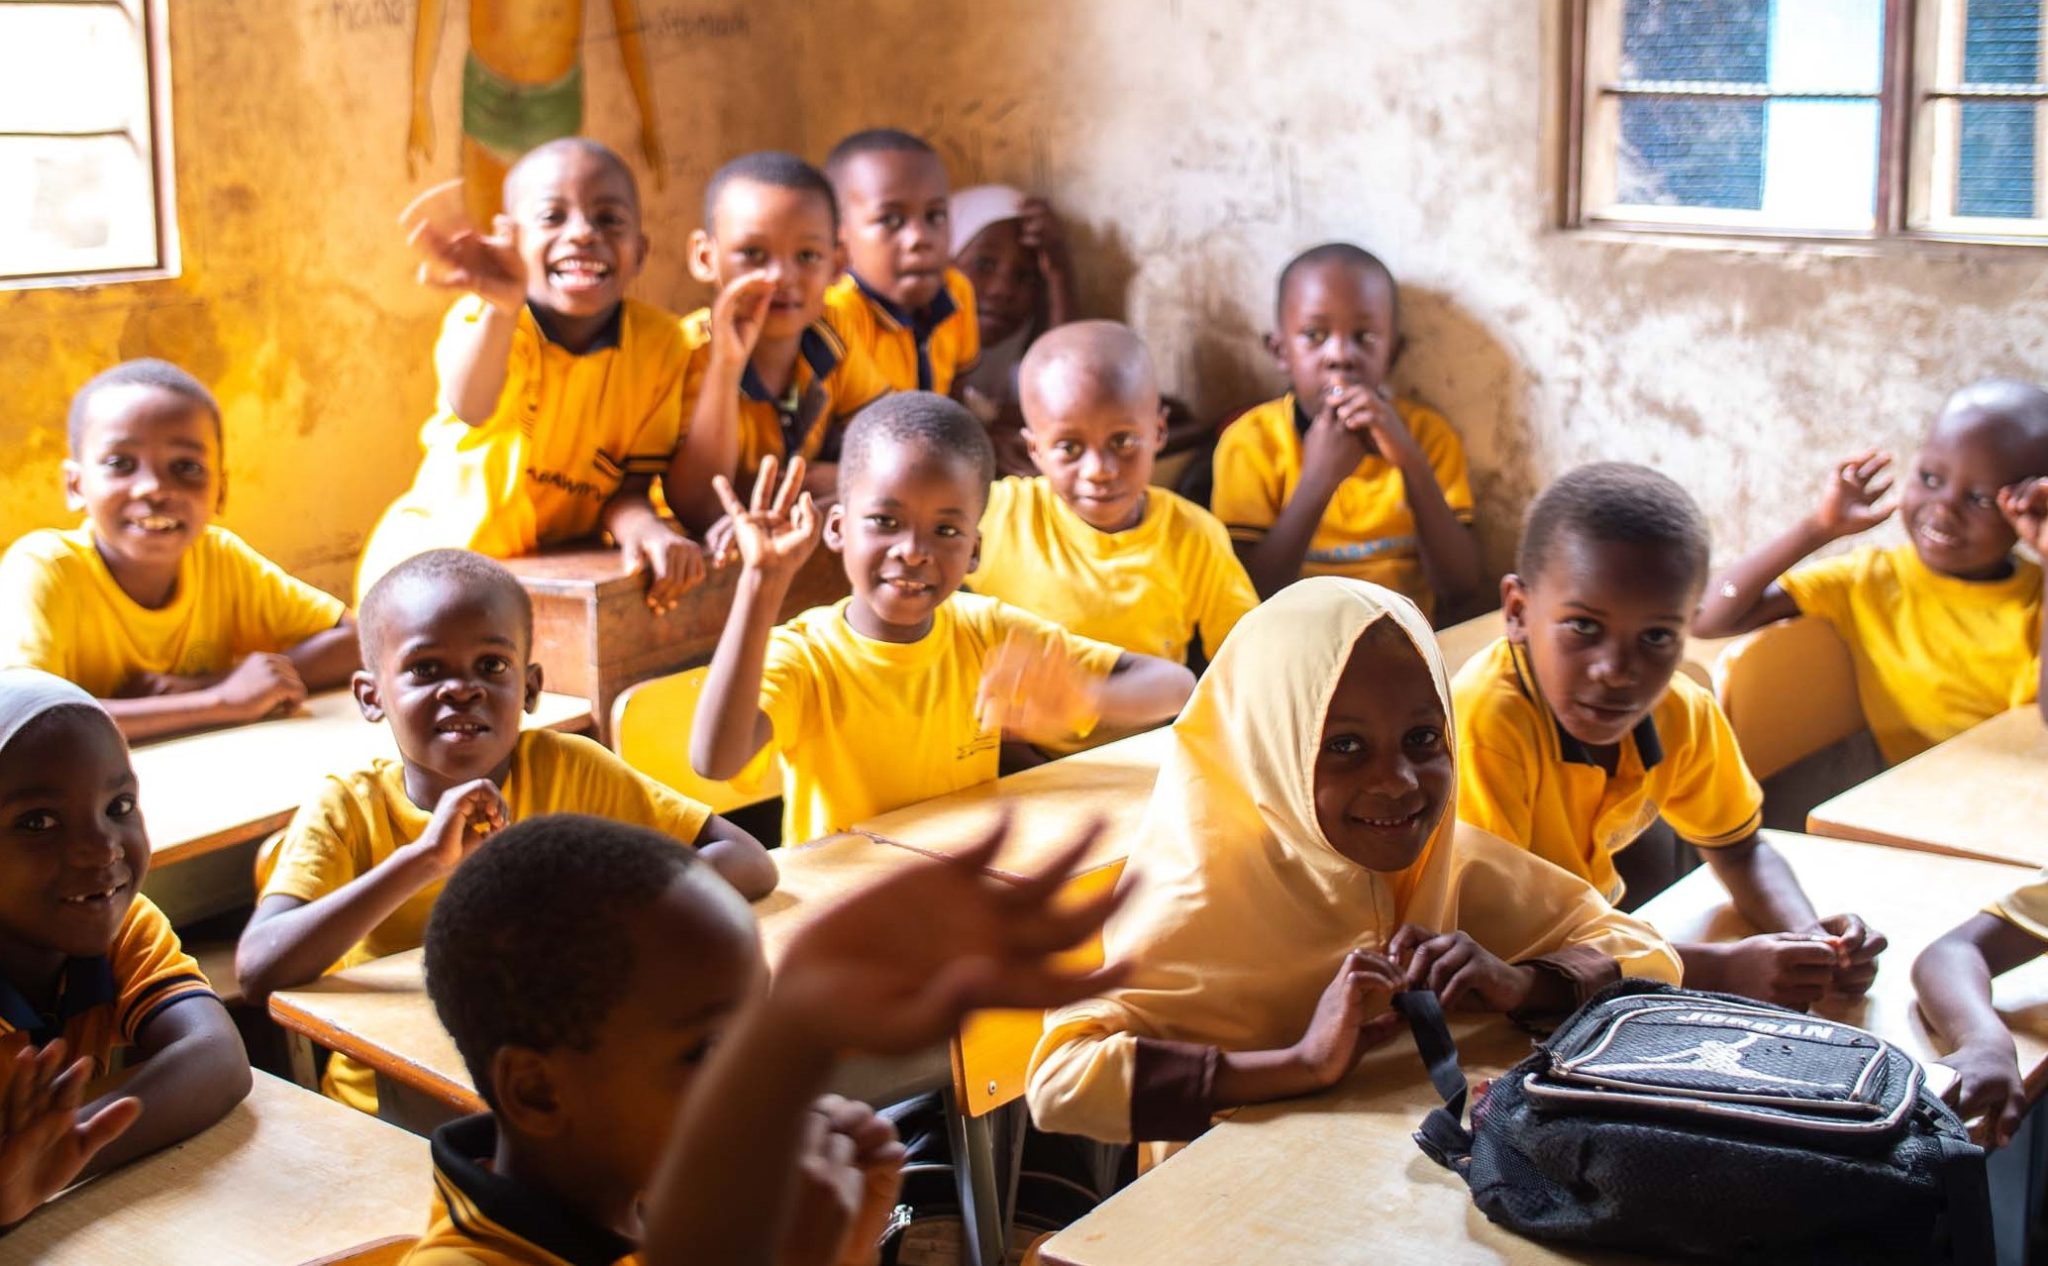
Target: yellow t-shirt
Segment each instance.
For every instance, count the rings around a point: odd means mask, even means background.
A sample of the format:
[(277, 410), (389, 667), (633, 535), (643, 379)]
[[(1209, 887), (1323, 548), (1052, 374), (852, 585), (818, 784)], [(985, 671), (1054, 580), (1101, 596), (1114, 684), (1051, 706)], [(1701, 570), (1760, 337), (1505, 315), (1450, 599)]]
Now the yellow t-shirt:
[(117, 1048), (135, 1044), (147, 1024), (172, 1004), (196, 997), (218, 998), (193, 958), (186, 954), (168, 920), (152, 902), (138, 894), (133, 899), (105, 957), (67, 958), (60, 970), (59, 990), (53, 1014), (41, 1015), (10, 981), (0, 977), (0, 1093), (4, 1093), (12, 1079), (17, 1053), (29, 1045), (39, 1048), (62, 1036), (71, 1058), (88, 1057), (94, 1061), (96, 1077), (108, 1073), (110, 1054)]
[(644, 1257), (629, 1240), (576, 1214), (555, 1194), (525, 1187), (491, 1167), (497, 1146), (496, 1122), (488, 1113), (451, 1121), (433, 1131), (430, 1148), (434, 1163), (434, 1188), (427, 1230), (402, 1260), (403, 1266), (643, 1266)]
[[(309, 902), (321, 899), (388, 860), (396, 850), (419, 839), (432, 819), (432, 809), (415, 806), (405, 791), (403, 762), (383, 757), (350, 774), (326, 776), (319, 791), (303, 804), (283, 833), (258, 899), (281, 895)], [(584, 813), (649, 827), (688, 843), (696, 841), (710, 815), (709, 809), (636, 772), (608, 750), (589, 739), (548, 730), (521, 733), (502, 792), (512, 821), (557, 812)], [(443, 886), (435, 882), (414, 894), (339, 960), (331, 971), (420, 946), (431, 909)], [(367, 1111), (375, 1112), (374, 1076), (368, 1068), (337, 1054), (330, 1062), (325, 1088), (334, 1098)]]
[(1460, 754), (1459, 817), (1580, 876), (1614, 902), (1624, 889), (1611, 860), (1662, 815), (1679, 836), (1700, 847), (1723, 847), (1746, 839), (1761, 826), (1762, 791), (1742, 759), (1734, 734), (1713, 696), (1683, 673), (1675, 674), (1666, 693), (1620, 749), (1616, 772), (1610, 777), (1560, 724), (1541, 695), (1527, 657), (1505, 637), (1468, 662), (1452, 681)]
[(1778, 580), (1802, 614), (1828, 622), (1850, 647), (1862, 709), (1885, 760), (1896, 764), (2003, 711), (2035, 701), (2038, 694), (2043, 581), (2040, 567), (2015, 555), (2013, 575), (1998, 581), (1967, 581), (1927, 569), (1909, 544), (1886, 548), (1862, 547), (1848, 554), (1802, 565)]
[[(865, 352), (850, 349), (829, 311), (800, 335), (797, 364), (789, 392), (780, 401), (772, 396), (749, 365), (742, 377), (738, 416), (740, 485), (744, 488), (769, 454), (785, 462), (791, 455), (791, 440), (796, 441), (795, 452), (809, 462), (836, 461), (844, 419), (889, 390), (889, 385)], [(711, 358), (710, 308), (702, 308), (683, 318), (682, 329), (689, 360), (683, 377), (681, 410), (686, 429), (694, 414)]]
[(1207, 654), (1212, 656), (1238, 620), (1258, 603), (1257, 595), (1219, 519), (1167, 489), (1149, 487), (1140, 523), (1122, 533), (1105, 533), (1089, 525), (1056, 494), (1044, 476), (996, 480), (981, 522), (980, 565), (967, 579), (975, 591), (1020, 607), (1084, 637), (1181, 663), (1198, 628)]
[(1988, 906), (1986, 912), (2010, 922), (2038, 939), (2048, 942), (2048, 869), (2044, 869), (2031, 880)]
[[(1313, 536), (1303, 562), (1302, 576), (1339, 575), (1375, 582), (1408, 596), (1428, 615), (1433, 614), (1434, 597), (1423, 572), (1419, 540), (1400, 469), (1379, 454), (1368, 454), (1339, 486)], [(1212, 508), (1237, 542), (1257, 543), (1272, 526), (1300, 483), (1304, 433), (1308, 422), (1290, 394), (1248, 410), (1227, 427), (1215, 448)], [(1426, 455), (1447, 504), (1461, 522), (1470, 523), (1474, 505), (1462, 440), (1441, 415), (1415, 401), (1401, 400), (1394, 406)]]
[(949, 395), (955, 377), (973, 366), (980, 356), (979, 330), (972, 284), (961, 271), (948, 267), (941, 291), (924, 312), (913, 314), (864, 289), (850, 271), (826, 291), (827, 311), (851, 348), (865, 352), (892, 390), (923, 390)]
[[(442, 404), (421, 429), (422, 461), (411, 488), (387, 509), (365, 546), (357, 577), (357, 597), (400, 561), (433, 548), (467, 548), (500, 559), (530, 553), (543, 544), (591, 535), (600, 529), (600, 510), (627, 475), (663, 475), (685, 429), (680, 394), (686, 353), (676, 317), (638, 301), (625, 300), (613, 328), (581, 356), (546, 339), (529, 308), (521, 311), (514, 332), (504, 388), (491, 418), (471, 427)], [(442, 339), (482, 319), (488, 305), (473, 295), (454, 303), (444, 322)]]
[(38, 530), (19, 538), (0, 561), (0, 667), (33, 667), (67, 678), (98, 698), (113, 698), (127, 679), (142, 673), (209, 675), (223, 673), (248, 654), (282, 652), (337, 624), (346, 610), (342, 601), (286, 573), (223, 527), (210, 526), (181, 558), (174, 596), (163, 608), (152, 610), (137, 604), (121, 589), (98, 552), (89, 525), (68, 531)]
[(1120, 656), (1119, 648), (1079, 637), (1028, 613), (985, 596), (957, 593), (938, 607), (930, 633), (913, 644), (876, 641), (857, 633), (845, 617), (852, 598), (802, 613), (772, 632), (763, 668), (760, 707), (774, 725), (772, 743), (784, 768), (784, 844), (793, 844), (817, 838), (902, 806), (991, 780), (998, 774), (1000, 730), (978, 726), (974, 707), (987, 658), (1011, 634), (1030, 639), (1089, 673), (1106, 677)]

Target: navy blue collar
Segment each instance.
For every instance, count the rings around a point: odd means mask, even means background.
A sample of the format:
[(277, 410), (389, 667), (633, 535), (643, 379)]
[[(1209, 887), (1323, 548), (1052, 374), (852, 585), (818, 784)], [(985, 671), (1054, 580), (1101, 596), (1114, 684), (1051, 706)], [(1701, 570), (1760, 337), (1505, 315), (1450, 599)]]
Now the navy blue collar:
[[(615, 349), (621, 346), (625, 303), (621, 302), (615, 306), (611, 314), (589, 346), (575, 355), (588, 355), (599, 351)], [(547, 321), (539, 309), (529, 302), (527, 306), (543, 339), (557, 346), (561, 346), (550, 333)]]
[[(609, 1229), (594, 1224), (562, 1203), (550, 1192), (524, 1188), (484, 1163), (496, 1154), (498, 1133), (495, 1117), (485, 1113), (449, 1121), (432, 1132), (430, 1148), (438, 1183), (452, 1184), (489, 1220), (529, 1244), (575, 1266), (611, 1266), (636, 1251), (636, 1245)], [(464, 1224), (463, 1203), (443, 1195), (443, 1202), (457, 1227), (473, 1239), (488, 1239), (489, 1231)]]
[[(1533, 681), (1533, 670), (1525, 667), (1525, 654), (1522, 648), (1511, 643), (1510, 650), (1519, 688), (1522, 694), (1543, 709), (1551, 719), (1558, 738), (1561, 757), (1565, 762), (1596, 767), (1601, 767), (1588, 747), (1565, 728), (1542, 698)], [(1631, 734), (1643, 767), (1646, 772), (1662, 762), (1664, 753), (1653, 715), (1647, 714), (1632, 729)]]
[(54, 1011), (47, 1015), (40, 1012), (12, 982), (0, 977), (0, 1017), (10, 1030), (27, 1034), (32, 1044), (39, 1047), (62, 1035), (68, 1020), (96, 1007), (115, 1002), (117, 991), (110, 960), (106, 956), (66, 958), (61, 966)]
[(862, 294), (889, 320), (912, 334), (916, 353), (918, 390), (933, 391), (935, 379), (929, 356), (929, 341), (933, 330), (959, 311), (944, 280), (936, 297), (920, 311), (913, 313), (897, 305), (870, 287), (860, 276), (849, 269), (848, 274)]
[[(799, 355), (811, 369), (813, 382), (822, 381), (834, 371), (843, 358), (840, 346), (828, 327), (822, 319), (805, 328), (799, 338)], [(746, 397), (758, 402), (773, 404), (782, 412), (794, 412), (798, 394), (793, 380), (791, 390), (785, 398), (778, 400), (766, 387), (750, 362), (743, 371), (740, 390)]]

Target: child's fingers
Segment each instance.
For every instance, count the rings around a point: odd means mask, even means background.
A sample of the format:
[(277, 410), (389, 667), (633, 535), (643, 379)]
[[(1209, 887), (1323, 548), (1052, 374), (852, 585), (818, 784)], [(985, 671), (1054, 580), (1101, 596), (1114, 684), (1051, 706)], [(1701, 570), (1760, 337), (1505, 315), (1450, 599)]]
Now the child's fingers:
[(1099, 814), (1092, 817), (1058, 854), (1025, 883), (1012, 890), (1011, 901), (1016, 906), (1033, 906), (1048, 900), (1065, 882), (1074, 866), (1100, 838), (1106, 829), (1106, 820)]
[(430, 187), (416, 196), (402, 209), (397, 218), (401, 224), (418, 217), (424, 217), (439, 204), (444, 204), (460, 195), (464, 183), (459, 179), (440, 183)]
[[(729, 479), (723, 475), (713, 475), (712, 488), (726, 516), (725, 523), (729, 534), (733, 523), (747, 512), (740, 502)], [(714, 525), (713, 531), (717, 531), (717, 525)]]
[(1419, 944), (1435, 934), (1412, 923), (1408, 923), (1399, 927), (1387, 943), (1385, 950), (1385, 956), (1390, 962), (1399, 963)]
[(765, 457), (757, 473), (750, 500), (750, 509), (753, 514), (760, 515), (767, 513), (774, 490), (775, 479), (780, 466), (779, 459), (772, 454)]
[(806, 461), (799, 455), (790, 461), (787, 475), (778, 489), (772, 507), (772, 512), (778, 519), (790, 516), (799, 496), (804, 490), (803, 485), (806, 472)]
[(143, 1113), (143, 1102), (135, 1096), (126, 1096), (106, 1105), (76, 1126), (81, 1162), (87, 1160), (123, 1134), (139, 1120)]
[(815, 501), (809, 491), (804, 491), (798, 498), (791, 516), (792, 526), (807, 539), (815, 539), (821, 529), (821, 519), (817, 512)]

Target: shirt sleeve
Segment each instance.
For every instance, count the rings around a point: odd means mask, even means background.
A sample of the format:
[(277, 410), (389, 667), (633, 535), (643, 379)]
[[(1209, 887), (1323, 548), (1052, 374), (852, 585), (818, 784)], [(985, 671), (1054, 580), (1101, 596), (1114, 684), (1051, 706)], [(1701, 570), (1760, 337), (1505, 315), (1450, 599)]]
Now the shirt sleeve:
[(1723, 847), (1746, 839), (1761, 827), (1762, 790), (1742, 757), (1734, 732), (1717, 704), (1702, 690), (1687, 693), (1692, 703), (1688, 718), (1690, 733), (1682, 750), (1667, 749), (1664, 757), (1677, 765), (1669, 793), (1658, 808), (1679, 836), (1701, 848)]
[(1132, 1118), (1138, 1059), (1139, 1036), (1110, 1028), (1096, 1019), (1071, 1021), (1048, 1029), (1035, 1048), (1027, 1074), (1026, 1095), (1032, 1120), (1041, 1130), (1079, 1135), (1110, 1142), (1132, 1141)]
[(770, 720), (773, 731), (770, 745), (785, 754), (801, 746), (811, 712), (816, 688), (808, 645), (801, 630), (785, 625), (772, 629), (763, 664), (759, 708)]
[(367, 830), (357, 803), (344, 780), (329, 775), (316, 796), (301, 805), (281, 835), (268, 876), (262, 879), (258, 901), (276, 894), (311, 903), (335, 891), (363, 874), (366, 852), (356, 846)]
[(2021, 886), (1988, 906), (1985, 911), (2015, 925), (2038, 939), (2048, 942), (2048, 870), (2044, 870), (2028, 883)]
[(1195, 618), (1205, 654), (1212, 658), (1237, 622), (1259, 604), (1257, 594), (1244, 566), (1231, 548), (1229, 532), (1212, 516), (1203, 515), (1198, 536), (1203, 558)]
[(581, 768), (573, 783), (580, 788), (574, 810), (655, 829), (686, 844), (694, 844), (712, 813), (709, 808), (638, 772), (603, 746), (582, 736), (560, 735), (565, 750)]
[(1777, 583), (1791, 597), (1801, 614), (1826, 621), (1839, 632), (1846, 632), (1851, 624), (1851, 601), (1860, 565), (1861, 550), (1845, 555), (1805, 563), (1780, 576)]
[(195, 996), (218, 997), (195, 961), (184, 949), (166, 917), (149, 900), (138, 894), (111, 951), (109, 960), (115, 977), (117, 993), (116, 1026), (123, 1042), (133, 1045), (149, 1022), (172, 1004)]
[(61, 578), (51, 560), (37, 555), (30, 546), (31, 538), (24, 538), (0, 556), (0, 667), (23, 667), (39, 669), (75, 681), (75, 667), (65, 649), (71, 641), (63, 635), (59, 616), (64, 609)]
[(227, 584), (237, 596), (235, 606), (240, 618), (235, 635), (239, 654), (285, 652), (321, 632), (334, 628), (347, 610), (341, 600), (290, 574), (233, 535), (222, 533), (219, 538), (222, 566), (228, 574)]
[(1416, 436), (1433, 471), (1446, 504), (1460, 520), (1469, 523), (1473, 516), (1473, 499), (1465, 450), (1460, 437), (1441, 414), (1418, 404), (1410, 404), (1403, 411), (1412, 431)]
[(1279, 471), (1263, 448), (1254, 418), (1248, 415), (1227, 428), (1218, 442), (1213, 461), (1213, 482), (1211, 509), (1226, 526), (1232, 541), (1255, 542), (1263, 538), (1276, 519), (1284, 501)]

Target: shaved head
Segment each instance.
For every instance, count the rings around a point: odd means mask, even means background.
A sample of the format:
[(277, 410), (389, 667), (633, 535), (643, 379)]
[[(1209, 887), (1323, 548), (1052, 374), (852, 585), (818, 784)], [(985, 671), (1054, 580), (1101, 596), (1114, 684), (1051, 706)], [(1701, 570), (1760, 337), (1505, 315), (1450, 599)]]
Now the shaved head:
[(2048, 474), (2048, 391), (2038, 385), (2018, 380), (1993, 378), (1969, 384), (1951, 395), (1934, 425), (1934, 433), (1969, 437), (1970, 443), (1990, 445), (2004, 457), (2016, 479)]
[(502, 188), (502, 202), (508, 210), (518, 205), (526, 183), (543, 172), (552, 175), (558, 165), (570, 156), (579, 156), (594, 160), (614, 173), (623, 181), (635, 212), (641, 207), (636, 179), (630, 167), (617, 153), (601, 143), (586, 137), (572, 136), (543, 143), (524, 154), (507, 172)]
[(1157, 382), (1150, 355), (1137, 335), (1121, 322), (1090, 320), (1057, 326), (1032, 343), (1019, 371), (1020, 401), (1028, 425), (1037, 425), (1040, 418), (1061, 418), (1083, 409), (1111, 404), (1126, 407), (1133, 416), (1155, 416), (1160, 405)]

